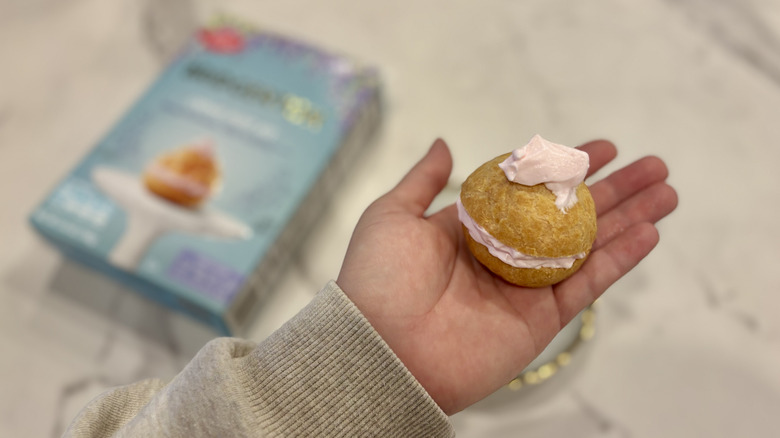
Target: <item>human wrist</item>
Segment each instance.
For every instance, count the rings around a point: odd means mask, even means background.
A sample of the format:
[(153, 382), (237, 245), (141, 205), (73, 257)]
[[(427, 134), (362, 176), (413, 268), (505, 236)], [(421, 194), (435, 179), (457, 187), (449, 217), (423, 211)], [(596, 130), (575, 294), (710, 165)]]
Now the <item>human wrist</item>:
[[(321, 435), (334, 434), (359, 436), (367, 434), (396, 435), (453, 436), (453, 431), (448, 419), (356, 307), (334, 282), (329, 282), (307, 307), (260, 345), (253, 355), (256, 371), (246, 376), (249, 385), (257, 388), (255, 404), (262, 412), (257, 412), (260, 418), (284, 418), (285, 427), (294, 427), (296, 432)], [(280, 410), (279, 415), (268, 415), (268, 411)]]

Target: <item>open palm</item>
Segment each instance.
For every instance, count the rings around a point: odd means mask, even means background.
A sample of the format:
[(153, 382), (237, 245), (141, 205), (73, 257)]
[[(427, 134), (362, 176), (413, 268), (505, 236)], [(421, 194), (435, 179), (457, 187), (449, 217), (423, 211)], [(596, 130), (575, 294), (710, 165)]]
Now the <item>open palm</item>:
[[(590, 186), (597, 210), (599, 231), (591, 255), (575, 275), (552, 287), (530, 289), (514, 286), (493, 275), (470, 255), (453, 204), (428, 217), (425, 213), (432, 201), (447, 183), (452, 166), (452, 158), (445, 142), (437, 140), (427, 154), (395, 188), (372, 204), (361, 218), (354, 232), (337, 282), (411, 372), (446, 413), (453, 414), (480, 400), (510, 381), (541, 352), (566, 323), (647, 255), (658, 242), (658, 234), (653, 224), (675, 209), (677, 202), (676, 192), (665, 182), (668, 172), (664, 163), (656, 157), (643, 158)], [(579, 147), (590, 155), (591, 174), (616, 157), (616, 148), (608, 141), (595, 141)]]

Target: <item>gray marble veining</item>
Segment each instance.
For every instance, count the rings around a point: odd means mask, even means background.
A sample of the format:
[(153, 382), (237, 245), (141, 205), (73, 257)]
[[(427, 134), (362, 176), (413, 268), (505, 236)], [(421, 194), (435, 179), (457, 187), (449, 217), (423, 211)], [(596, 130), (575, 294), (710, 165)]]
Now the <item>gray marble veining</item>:
[(780, 86), (780, 35), (777, 29), (780, 22), (772, 19), (761, 6), (761, 2), (752, 1), (722, 0), (709, 1), (703, 0), (667, 0), (686, 14), (693, 24), (701, 29), (713, 41), (732, 53), (743, 62), (758, 70), (770, 80)]

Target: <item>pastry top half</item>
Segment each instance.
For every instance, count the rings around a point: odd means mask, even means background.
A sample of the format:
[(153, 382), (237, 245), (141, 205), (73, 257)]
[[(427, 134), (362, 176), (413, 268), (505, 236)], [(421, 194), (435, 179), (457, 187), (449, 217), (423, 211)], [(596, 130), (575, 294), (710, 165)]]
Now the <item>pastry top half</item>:
[(536, 257), (567, 257), (589, 251), (595, 237), (596, 228), (594, 203), (589, 191), (583, 182), (576, 187), (577, 202), (563, 212), (556, 204), (556, 195), (542, 183), (531, 186), (527, 186), (509, 181), (498, 164), (510, 157), (509, 153), (495, 158), (481, 166), (470, 175), (462, 185), (460, 200), (468, 215), (494, 238), (522, 253)]

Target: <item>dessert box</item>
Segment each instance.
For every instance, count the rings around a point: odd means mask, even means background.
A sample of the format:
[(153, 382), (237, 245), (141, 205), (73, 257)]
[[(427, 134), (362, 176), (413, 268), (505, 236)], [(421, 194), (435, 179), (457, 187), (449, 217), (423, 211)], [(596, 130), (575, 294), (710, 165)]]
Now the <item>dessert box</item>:
[[(380, 85), (376, 70), (321, 48), (263, 31), (228, 17), (219, 17), (197, 31), (152, 85), (67, 176), (56, 186), (29, 217), (33, 226), (68, 257), (97, 269), (147, 297), (208, 324), (221, 334), (239, 335), (260, 306), (336, 186), (345, 169), (369, 143), (381, 120)], [(153, 177), (169, 191), (189, 194), (189, 206), (166, 195), (149, 182)], [(201, 179), (203, 167), (212, 173), (209, 181)]]

